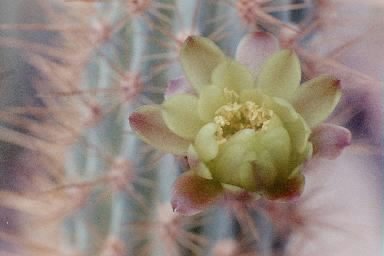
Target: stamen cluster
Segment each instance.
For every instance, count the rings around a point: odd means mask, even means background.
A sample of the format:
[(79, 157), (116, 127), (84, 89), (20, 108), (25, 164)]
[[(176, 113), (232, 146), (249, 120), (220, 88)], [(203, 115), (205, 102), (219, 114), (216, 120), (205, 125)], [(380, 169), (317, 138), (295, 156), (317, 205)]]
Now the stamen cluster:
[(225, 143), (230, 136), (243, 129), (252, 129), (256, 131), (261, 130), (267, 130), (267, 125), (270, 121), (273, 115), (273, 111), (260, 106), (255, 103), (251, 101), (247, 101), (243, 103), (239, 103), (239, 97), (235, 91), (224, 90), (225, 94), (231, 97), (231, 102), (219, 108), (215, 113), (214, 121), (218, 126), (216, 133), (217, 140), (219, 144)]

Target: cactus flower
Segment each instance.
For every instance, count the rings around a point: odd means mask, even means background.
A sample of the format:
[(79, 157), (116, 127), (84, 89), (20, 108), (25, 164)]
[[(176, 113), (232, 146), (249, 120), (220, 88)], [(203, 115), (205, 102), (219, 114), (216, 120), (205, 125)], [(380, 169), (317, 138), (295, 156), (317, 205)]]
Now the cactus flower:
[(220, 199), (226, 191), (243, 192), (273, 200), (288, 200), (300, 195), (304, 185), (303, 167), (306, 162), (316, 156), (334, 158), (350, 143), (351, 135), (347, 129), (331, 124), (321, 124), (333, 111), (341, 96), (340, 82), (331, 76), (322, 75), (300, 85), (301, 73), (299, 59), (293, 51), (287, 49), (279, 50), (276, 39), (270, 34), (259, 32), (247, 35), (240, 43), (236, 55), (236, 60), (229, 58), (209, 39), (195, 36), (188, 37), (184, 43), (180, 53), (181, 62), (186, 76), (171, 82), (167, 91), (166, 100), (160, 105), (143, 106), (130, 116), (131, 127), (144, 141), (163, 151), (187, 157), (190, 169), (175, 181), (171, 204), (176, 212), (188, 215), (195, 214)]

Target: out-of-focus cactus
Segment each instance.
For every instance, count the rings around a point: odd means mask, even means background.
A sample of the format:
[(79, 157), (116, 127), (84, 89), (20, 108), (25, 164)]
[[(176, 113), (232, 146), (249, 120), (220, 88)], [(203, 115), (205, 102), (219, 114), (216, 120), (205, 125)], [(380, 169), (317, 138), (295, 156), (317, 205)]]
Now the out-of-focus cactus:
[[(15, 105), (0, 110), (0, 140), (26, 148), (18, 159), (18, 168), (31, 175), (23, 180), (27, 187), (18, 192), (0, 191), (0, 206), (14, 210), (20, 214), (10, 221), (17, 222), (15, 233), (1, 233), (0, 238), (14, 246), (3, 250), (16, 255), (94, 255), (109, 256), (132, 255), (304, 255), (325, 252), (329, 255), (350, 255), (349, 243), (357, 243), (374, 255), (379, 255), (380, 219), (380, 183), (376, 160), (382, 157), (379, 140), (383, 140), (381, 128), (365, 133), (363, 127), (381, 127), (378, 123), (382, 107), (380, 101), (372, 97), (372, 91), (379, 92), (383, 89), (379, 79), (338, 58), (337, 51), (358, 39), (347, 36), (340, 44), (325, 33), (329, 27), (337, 28), (337, 24), (332, 24), (332, 11), (341, 10), (330, 1), (248, 0), (154, 0), (68, 1), (52, 0), (33, 2), (39, 9), (34, 15), (43, 17), (39, 21), (0, 25), (0, 47), (16, 49), (24, 61), (34, 68), (36, 74), (31, 76), (38, 99), (33, 103)], [(128, 117), (139, 105), (161, 103), (169, 80), (177, 78), (183, 74), (179, 60), (180, 49), (187, 36), (196, 35), (211, 38), (228, 56), (232, 56), (243, 35), (263, 30), (275, 34), (282, 47), (293, 49), (302, 61), (304, 81), (324, 73), (330, 73), (340, 79), (343, 92), (342, 101), (330, 121), (346, 126), (359, 135), (346, 156), (336, 162), (319, 160), (311, 163), (305, 176), (309, 182), (301, 198), (296, 201), (281, 203), (264, 199), (228, 198), (197, 215), (188, 217), (173, 213), (170, 205), (172, 184), (185, 168), (183, 160), (157, 151), (137, 138), (129, 124)], [(349, 228), (357, 222), (353, 217), (343, 221), (322, 216), (338, 212), (349, 211), (348, 199), (372, 210), (361, 214), (369, 224), (368, 232), (372, 235), (371, 243), (363, 243), (364, 234)], [(333, 177), (329, 170), (342, 173), (351, 183), (360, 182), (367, 185), (351, 189), (346, 184), (346, 190), (327, 180)], [(37, 35), (49, 35), (44, 42), (7, 34), (10, 30)], [(340, 197), (338, 209), (323, 200), (330, 195)], [(353, 168), (364, 167), (364, 161), (370, 161), (364, 176)], [(353, 166), (347, 164), (353, 154), (358, 155), (357, 164)], [(360, 97), (368, 97), (366, 107), (355, 100)], [(317, 240), (317, 235), (326, 238), (326, 242)], [(363, 120), (359, 112), (368, 113)], [(368, 194), (360, 198), (353, 193)], [(345, 168), (353, 170), (350, 176)]]

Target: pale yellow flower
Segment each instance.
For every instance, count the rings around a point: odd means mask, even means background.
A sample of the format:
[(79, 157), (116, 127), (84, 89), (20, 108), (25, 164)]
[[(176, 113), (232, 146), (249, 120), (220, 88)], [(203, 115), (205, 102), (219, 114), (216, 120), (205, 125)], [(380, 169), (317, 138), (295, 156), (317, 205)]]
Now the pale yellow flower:
[[(229, 59), (211, 40), (200, 37), (188, 37), (183, 46), (180, 55), (187, 80), (179, 79), (168, 88), (166, 100), (160, 105), (144, 106), (131, 115), (130, 120), (131, 126), (145, 141), (162, 150), (187, 157), (191, 169), (176, 181), (172, 203), (175, 210), (185, 214), (193, 214), (219, 199), (224, 191), (245, 192), (270, 199), (286, 200), (296, 197), (302, 192), (304, 181), (302, 170), (304, 163), (316, 155), (334, 158), (350, 141), (351, 137), (348, 130), (334, 125), (320, 125), (333, 111), (341, 96), (340, 81), (325, 74), (300, 85), (301, 73), (299, 59), (292, 50), (278, 50), (276, 40), (269, 34), (259, 32), (245, 36), (240, 44), (237, 53), (237, 60)], [(194, 90), (187, 90), (182, 86), (189, 82)]]

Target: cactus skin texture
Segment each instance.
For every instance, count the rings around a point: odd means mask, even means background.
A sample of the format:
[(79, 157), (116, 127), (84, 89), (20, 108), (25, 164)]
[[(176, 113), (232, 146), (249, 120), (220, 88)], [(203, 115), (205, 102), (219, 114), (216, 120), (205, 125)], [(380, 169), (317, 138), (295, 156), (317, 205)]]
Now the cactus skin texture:
[[(214, 256), (305, 255), (359, 255), (363, 247), (365, 255), (380, 255), (380, 202), (383, 198), (382, 181), (378, 166), (382, 155), (379, 142), (383, 140), (378, 114), (382, 112), (382, 102), (373, 96), (383, 89), (378, 77), (339, 58), (341, 52), (360, 39), (346, 37), (334, 38), (326, 32), (329, 27), (337, 28), (332, 13), (349, 3), (335, 4), (330, 0), (110, 0), (36, 1), (26, 5), (15, 3), (16, 14), (26, 18), (10, 24), (0, 23), (0, 49), (10, 50), (34, 71), (29, 74), (34, 94), (33, 100), (12, 101), (0, 109), (0, 140), (18, 146), (19, 152), (14, 158), (15, 179), (13, 188), (0, 187), (0, 207), (14, 212), (0, 226), (0, 254), (8, 255), (121, 256), (126, 255), (153, 256), (210, 255)], [(233, 193), (196, 215), (186, 216), (173, 212), (171, 207), (172, 183), (192, 164), (185, 159), (158, 151), (138, 138), (130, 126), (128, 118), (139, 106), (163, 103), (165, 88), (177, 88), (183, 72), (179, 57), (184, 41), (191, 36), (201, 36), (211, 39), (228, 56), (241, 55), (247, 65), (246, 52), (234, 52), (244, 36), (250, 37), (264, 31), (274, 35), (280, 47), (294, 50), (301, 62), (303, 82), (325, 73), (335, 76), (343, 93), (340, 103), (327, 122), (346, 127), (359, 137), (339, 159), (332, 161), (315, 159), (306, 165), (306, 186), (302, 195), (293, 201), (277, 202), (264, 199), (255, 200), (248, 193)], [(335, 144), (335, 137), (320, 133), (314, 140), (326, 140), (324, 147)], [(351, 211), (358, 214), (341, 220), (334, 216)], [(328, 159), (341, 152), (326, 151)], [(358, 99), (363, 98), (369, 103), (363, 106)], [(350, 137), (345, 137), (344, 146), (350, 143)], [(0, 75), (8, 69), (2, 64)], [(2, 228), (9, 222), (13, 229)], [(369, 243), (362, 239), (370, 234)], [(264, 45), (266, 53), (272, 46)], [(377, 2), (378, 11), (384, 7)], [(367, 131), (371, 126), (379, 128)]]

